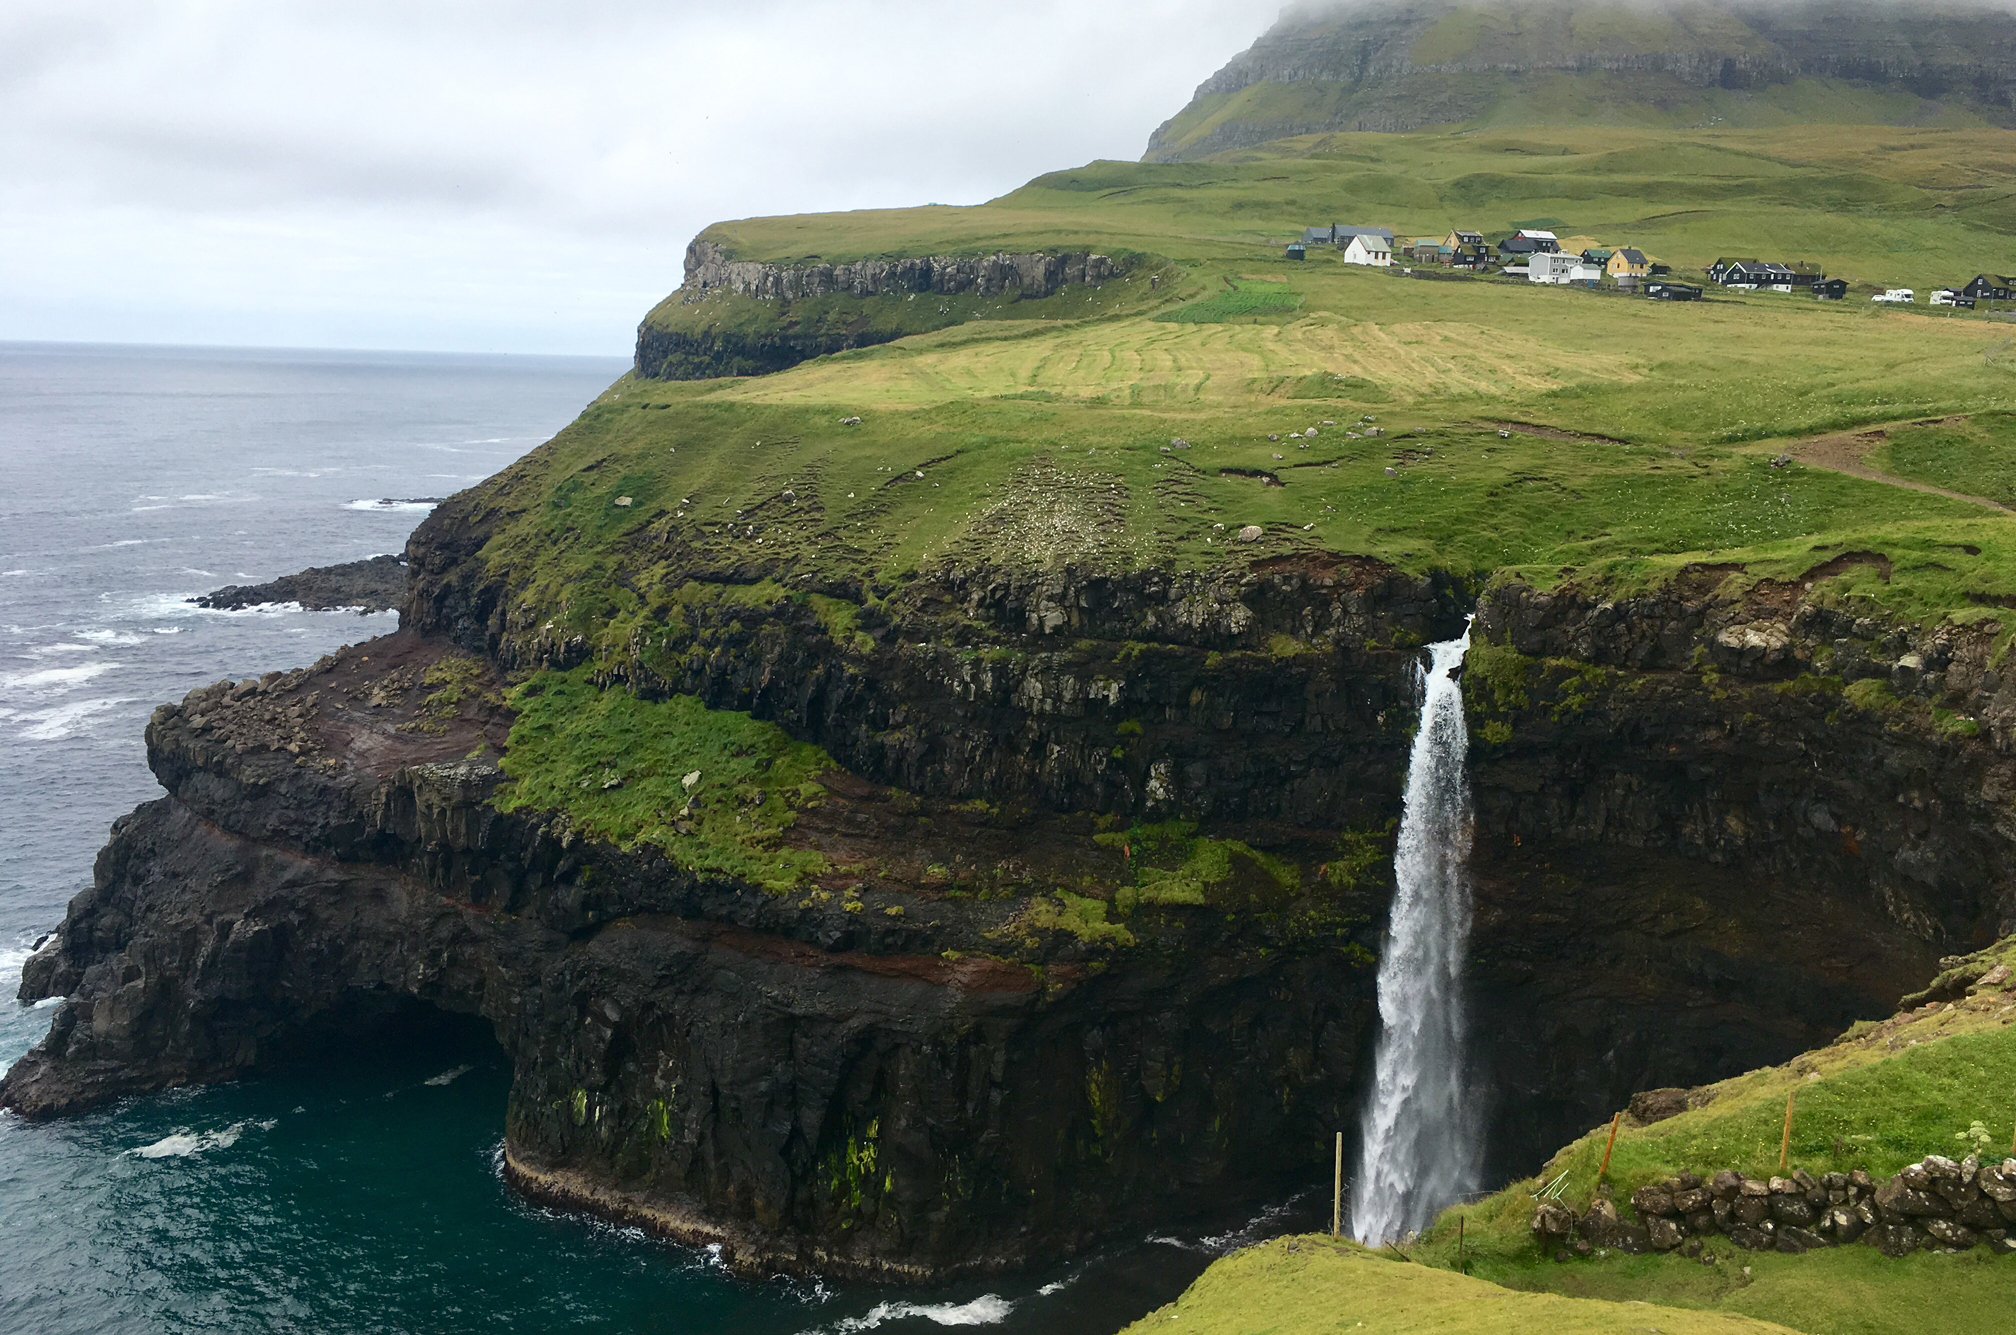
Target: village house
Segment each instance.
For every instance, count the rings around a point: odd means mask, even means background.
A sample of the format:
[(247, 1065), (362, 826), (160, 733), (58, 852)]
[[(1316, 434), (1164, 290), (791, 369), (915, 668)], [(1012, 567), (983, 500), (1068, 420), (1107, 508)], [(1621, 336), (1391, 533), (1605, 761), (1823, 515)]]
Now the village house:
[(1770, 290), (1789, 293), (1801, 289), (1808, 291), (1824, 279), (1824, 274), (1805, 265), (1790, 266), (1774, 262), (1765, 262), (1750, 258), (1720, 258), (1707, 270), (1710, 280), (1726, 287), (1748, 290)]
[(1491, 261), (1494, 255), (1494, 249), (1479, 232), (1462, 229), (1453, 229), (1440, 243), (1451, 251), (1451, 263), (1458, 267), (1474, 268)]
[(1381, 229), (1355, 229), (1346, 241), (1342, 242), (1343, 258), (1345, 263), (1385, 267), (1392, 265), (1392, 234)]
[(1599, 285), (1603, 270), (1578, 255), (1568, 255), (1554, 252), (1533, 254), (1528, 260), (1528, 278), (1530, 282), (1557, 285), (1580, 285), (1592, 287)]
[(1641, 251), (1631, 247), (1622, 247), (1611, 253), (1605, 266), (1606, 272), (1612, 277), (1620, 280), (1627, 277), (1637, 279), (1648, 276), (1651, 268), (1649, 260)]
[(1608, 248), (1592, 247), (1583, 250), (1580, 254), (1581, 259), (1602, 268), (1606, 268), (1614, 252)]
[(1497, 244), (1496, 248), (1501, 258), (1510, 261), (1515, 261), (1537, 254), (1554, 254), (1560, 251), (1558, 239), (1553, 233), (1530, 229), (1521, 229)]
[(1982, 273), (1977, 275), (1957, 291), (1959, 295), (1969, 298), (1977, 302), (2002, 301), (2016, 301), (2016, 277)]
[(1453, 262), (1454, 249), (1440, 239), (1432, 237), (1421, 237), (1413, 240), (1406, 250), (1406, 255), (1417, 263), (1446, 265)]
[(1395, 233), (1389, 228), (1332, 224), (1324, 227), (1306, 227), (1302, 237), (1302, 243), (1306, 248), (1324, 244), (1344, 249), (1353, 238), (1359, 235), (1368, 235), (1383, 241), (1385, 250), (1391, 252)]

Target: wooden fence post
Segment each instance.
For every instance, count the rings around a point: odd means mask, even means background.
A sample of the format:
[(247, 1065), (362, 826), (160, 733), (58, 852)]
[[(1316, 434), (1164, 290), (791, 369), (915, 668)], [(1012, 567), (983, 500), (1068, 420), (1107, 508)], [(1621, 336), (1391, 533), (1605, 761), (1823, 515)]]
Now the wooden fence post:
[(1341, 1190), (1343, 1147), (1343, 1136), (1341, 1131), (1336, 1133), (1335, 1142), (1333, 1177), (1333, 1204), (1332, 1237), (1336, 1238), (1341, 1236)]
[(1781, 1174), (1789, 1169), (1789, 1144), (1793, 1126), (1794, 1102), (1797, 1086), (1795, 1085), (1788, 1093), (1782, 1138), (1779, 1169)]
[(1613, 1120), (1598, 1176), (1599, 1182), (1606, 1177), (1619, 1127), (1621, 1120), (1621, 1111), (1613, 1116)]

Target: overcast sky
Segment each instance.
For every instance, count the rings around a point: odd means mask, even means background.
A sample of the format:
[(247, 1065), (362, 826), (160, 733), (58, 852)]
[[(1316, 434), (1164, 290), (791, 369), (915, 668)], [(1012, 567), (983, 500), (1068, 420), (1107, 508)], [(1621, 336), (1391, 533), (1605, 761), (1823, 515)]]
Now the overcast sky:
[(991, 4), (937, 0), (656, 0), (0, 0), (0, 338), (627, 354), (640, 315), (679, 282), (684, 244), (704, 225), (727, 217), (989, 199), (1040, 173), (1102, 157), (1132, 159), (1198, 83), (1269, 26), (1281, 0), (1005, 0)]

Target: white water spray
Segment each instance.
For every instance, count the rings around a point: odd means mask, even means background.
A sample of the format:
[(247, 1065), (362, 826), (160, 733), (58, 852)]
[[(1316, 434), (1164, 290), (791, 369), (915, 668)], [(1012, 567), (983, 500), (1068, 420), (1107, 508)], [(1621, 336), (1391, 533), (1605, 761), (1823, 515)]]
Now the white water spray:
[(1360, 1241), (1375, 1245), (1427, 1227), (1437, 1212), (1475, 1188), (1480, 1175), (1479, 1149), (1466, 1100), (1463, 977), (1472, 912), (1467, 870), (1472, 818), (1465, 763), (1468, 738), (1459, 683), (1454, 676), (1470, 644), (1468, 627), (1460, 639), (1430, 645), (1430, 664), (1421, 680), (1423, 706), (1411, 756), (1395, 859), (1396, 893), (1377, 985), (1382, 1028), (1376, 1054), (1376, 1085), (1363, 1114), (1361, 1161), (1353, 1192), (1353, 1231)]

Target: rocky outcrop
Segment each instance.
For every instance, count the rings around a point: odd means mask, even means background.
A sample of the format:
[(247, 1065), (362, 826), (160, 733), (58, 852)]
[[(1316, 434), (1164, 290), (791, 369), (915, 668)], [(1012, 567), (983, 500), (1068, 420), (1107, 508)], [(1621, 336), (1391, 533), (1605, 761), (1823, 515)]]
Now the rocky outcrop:
[(1816, 1178), (1803, 1169), (1765, 1180), (1724, 1169), (1705, 1179), (1690, 1172), (1636, 1189), (1629, 1199), (1635, 1219), (1625, 1219), (1607, 1196), (1599, 1195), (1581, 1216), (1559, 1200), (1541, 1200), (1530, 1223), (1537, 1244), (1563, 1262), (1605, 1251), (1626, 1253), (1675, 1252), (1701, 1258), (1704, 1239), (1722, 1236), (1740, 1248), (1797, 1254), (1861, 1241), (1895, 1258), (1920, 1250), (1964, 1251), (1983, 1244), (1996, 1254), (2016, 1253), (2016, 1159), (1985, 1162), (1973, 1155), (1959, 1162), (1934, 1154), (1879, 1183), (1865, 1171), (1829, 1172)]
[(0, 1102), (36, 1118), (70, 1112), (128, 1093), (233, 1076), (416, 1004), (484, 1017), (513, 1063), (506, 1173), (528, 1193), (722, 1248), (736, 1267), (920, 1279), (1055, 1258), (1125, 1229), (1267, 1192), (1324, 1151), (1322, 1129), (1342, 1122), (1372, 1012), (1366, 957), (1347, 924), (1368, 919), (1376, 884), (1319, 935), (1297, 925), (1300, 899), (1335, 901), (1320, 883), (1232, 924), (1223, 903), (1136, 914), (1130, 953), (1020, 920), (1022, 900), (957, 894), (927, 874), (904, 880), (908, 844), (949, 842), (991, 861), (1031, 857), (1066, 885), (1116, 874), (1123, 854), (1088, 837), (1097, 825), (928, 805), (840, 776), (794, 837), (873, 848), (897, 869), (889, 876), (788, 897), (582, 837), (562, 818), (501, 813), (486, 801), (502, 775), (470, 750), (496, 749), (510, 718), (473, 687), (450, 716), (430, 705), (429, 674), (452, 650), (407, 632), (351, 649), (306, 671), (204, 689), (153, 718), (149, 757), (170, 795), (123, 819), (59, 934), (24, 968), (24, 996), (67, 996), (47, 1039), (0, 1082)]
[[(888, 342), (906, 335), (958, 323), (967, 313), (930, 304), (916, 309), (915, 297), (994, 300), (1050, 297), (1072, 284), (1096, 286), (1122, 273), (1125, 267), (1104, 255), (1086, 252), (999, 253), (982, 256), (934, 256), (786, 264), (733, 260), (721, 246), (702, 237), (688, 245), (682, 288), (639, 326), (634, 363), (637, 375), (652, 379), (689, 379), (774, 373), (817, 356)], [(772, 309), (723, 321), (708, 302), (739, 297), (769, 304)], [(903, 308), (872, 312), (861, 305), (873, 298), (909, 298)]]
[[(1999, 818), (2002, 688), (1970, 631), (1904, 632), (1838, 615), (1803, 587), (1699, 570), (1644, 596), (1502, 583), (1485, 591), (1365, 559), (1302, 552), (1198, 572), (1012, 568), (954, 560), (893, 587), (709, 559), (669, 526), (647, 527), (609, 556), (615, 581), (669, 557), (684, 576), (678, 617), (595, 659), (603, 683), (754, 713), (842, 762), (788, 837), (833, 857), (828, 879), (787, 895), (688, 865), (655, 843), (621, 849), (583, 834), (566, 815), (497, 809), (511, 718), (501, 674), (586, 664), (590, 646), (560, 610), (493, 572), (480, 555), (502, 510), (481, 490), (442, 505), (414, 536), (404, 630), (297, 673), (208, 688), (155, 715), (148, 755), (169, 796), (123, 821), (58, 936), (24, 969), (24, 996), (67, 996), (47, 1039), (0, 1082), (0, 1102), (39, 1117), (186, 1081), (224, 1079), (415, 1005), (484, 1017), (513, 1063), (506, 1170), (526, 1192), (722, 1247), (737, 1265), (917, 1279), (1042, 1259), (1323, 1171), (1334, 1128), (1350, 1125), (1374, 1017), (1371, 974), (1414, 706), (1416, 650), (1479, 611), (1465, 687), (1476, 737), (1479, 1057), (1494, 1086), (1492, 1171), (1521, 1171), (1633, 1090), (1696, 1085), (1812, 1047), (1933, 976), (1939, 956), (2009, 916)], [(1124, 908), (1136, 828), (1168, 824), (1246, 851), (1211, 894)], [(1057, 886), (1101, 907), (1073, 929)], [(1940, 721), (1960, 700), (1975, 730)]]
[[(1518, 5), (1442, 0), (1375, 0), (1371, 3), (1293, 6), (1255, 44), (1197, 87), (1190, 107), (1154, 132), (1145, 157), (1151, 161), (1190, 159), (1292, 135), (1341, 131), (1405, 132), (1428, 125), (1489, 119), (1533, 80), (1550, 73), (1583, 76), (1592, 82), (1586, 119), (1613, 121), (1621, 104), (1637, 102), (1658, 113), (1692, 105), (1701, 91), (1741, 93), (1803, 79), (1830, 79), (1887, 91), (1898, 105), (1921, 99), (1928, 114), (1949, 105), (2006, 125), (2016, 84), (2016, 18), (1990, 7), (1880, 5), (1866, 0), (1807, 0), (1803, 3), (1651, 3), (1623, 11), (1566, 0)], [(1303, 95), (1256, 100), (1254, 111), (1205, 126), (1229, 98), (1259, 84)], [(1579, 119), (1572, 97), (1558, 91), (1549, 101), (1559, 119)], [(1861, 112), (1871, 120), (1898, 112), (1873, 102)]]
[(191, 600), (201, 607), (219, 610), (236, 610), (270, 604), (296, 604), (310, 611), (339, 610), (369, 614), (399, 609), (405, 600), (407, 577), (405, 558), (393, 555), (383, 555), (326, 567), (315, 567), (262, 584), (224, 587)]
[(684, 278), (678, 299), (689, 305), (717, 292), (766, 300), (793, 301), (835, 294), (863, 297), (912, 294), (1049, 297), (1069, 284), (1102, 283), (1120, 271), (1108, 256), (1086, 252), (997, 253), (983, 256), (937, 256), (870, 259), (834, 264), (819, 262), (783, 264), (733, 260), (720, 245), (699, 237), (689, 244), (684, 263)]

